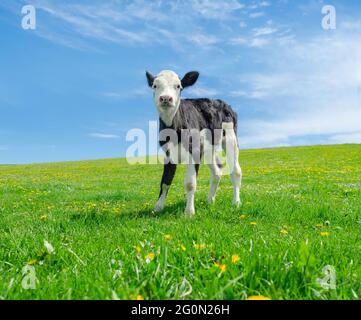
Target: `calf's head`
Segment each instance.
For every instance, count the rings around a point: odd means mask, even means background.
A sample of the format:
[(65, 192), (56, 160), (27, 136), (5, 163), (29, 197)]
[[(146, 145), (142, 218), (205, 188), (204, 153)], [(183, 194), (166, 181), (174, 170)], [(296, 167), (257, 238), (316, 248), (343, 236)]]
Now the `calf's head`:
[(154, 90), (154, 102), (161, 118), (166, 125), (170, 126), (177, 111), (179, 107), (181, 99), (181, 94), (182, 90), (188, 87), (193, 85), (197, 80), (199, 76), (199, 73), (195, 71), (189, 72), (181, 79), (179, 77), (175, 72), (166, 70), (161, 72), (156, 76), (154, 76), (148, 72), (146, 72), (147, 81), (149, 86)]

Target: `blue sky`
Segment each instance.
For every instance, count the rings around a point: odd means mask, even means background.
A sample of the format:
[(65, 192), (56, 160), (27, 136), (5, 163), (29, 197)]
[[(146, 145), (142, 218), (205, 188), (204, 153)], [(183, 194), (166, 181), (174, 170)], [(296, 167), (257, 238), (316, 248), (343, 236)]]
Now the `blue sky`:
[[(124, 156), (129, 143), (125, 140), (127, 131), (133, 128), (147, 129), (148, 121), (158, 119), (152, 100), (152, 92), (147, 88), (144, 73), (147, 69), (155, 74), (164, 69), (172, 69), (181, 75), (190, 70), (200, 70), (201, 76), (196, 86), (184, 92), (184, 97), (207, 97), (224, 99), (237, 111), (240, 123), (238, 133), (241, 149), (250, 148), (333, 143), (361, 143), (361, 1), (278, 0), (274, 1), (218, 0), (154, 0), (68, 1), (38, 0), (30, 1), (0, 0), (0, 163), (26, 163), (116, 157)], [(21, 26), (21, 7), (26, 4), (33, 4), (37, 10), (37, 30), (23, 30)], [(334, 5), (337, 13), (337, 30), (324, 30), (321, 26), (322, 17), (321, 9), (325, 4)]]

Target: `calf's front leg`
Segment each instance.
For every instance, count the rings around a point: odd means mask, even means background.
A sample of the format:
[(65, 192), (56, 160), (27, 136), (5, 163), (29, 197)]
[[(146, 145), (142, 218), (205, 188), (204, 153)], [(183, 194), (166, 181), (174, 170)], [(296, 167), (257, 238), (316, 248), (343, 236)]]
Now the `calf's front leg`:
[(164, 167), (163, 174), (160, 187), (160, 195), (155, 207), (155, 212), (159, 212), (163, 210), (165, 205), (165, 201), (170, 187), (174, 178), (176, 171), (177, 165), (169, 162), (167, 159), (164, 165)]

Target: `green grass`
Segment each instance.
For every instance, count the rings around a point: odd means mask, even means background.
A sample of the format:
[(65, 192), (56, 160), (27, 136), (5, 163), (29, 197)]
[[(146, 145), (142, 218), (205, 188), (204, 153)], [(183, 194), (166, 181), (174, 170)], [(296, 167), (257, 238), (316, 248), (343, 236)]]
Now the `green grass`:
[[(162, 165), (146, 165), (130, 166), (122, 159), (45, 164), (38, 165), (0, 166), (0, 299), (110, 299), (116, 296), (122, 299), (134, 299), (139, 295), (147, 299), (244, 299), (252, 295), (261, 295), (276, 299), (360, 299), (361, 292), (361, 145), (340, 145), (240, 151), (240, 160), (243, 171), (242, 206), (238, 209), (231, 208), (232, 188), (229, 177), (223, 177), (215, 206), (209, 206), (206, 201), (209, 187), (209, 173), (205, 165), (201, 167), (196, 198), (196, 215), (193, 219), (184, 217), (183, 167), (179, 167), (165, 210), (160, 215), (151, 212), (158, 197)], [(327, 290), (318, 284), (317, 278), (323, 278), (322, 269), (329, 264), (336, 269), (336, 289)], [(22, 289), (22, 268), (28, 264), (34, 266), (38, 282), (35, 290)], [(50, 242), (56, 250), (52, 255), (46, 251), (44, 240)], [(154, 252), (154, 259), (147, 264), (145, 256)], [(231, 255), (238, 255), (240, 260), (233, 265)], [(223, 273), (217, 263), (226, 268)]]

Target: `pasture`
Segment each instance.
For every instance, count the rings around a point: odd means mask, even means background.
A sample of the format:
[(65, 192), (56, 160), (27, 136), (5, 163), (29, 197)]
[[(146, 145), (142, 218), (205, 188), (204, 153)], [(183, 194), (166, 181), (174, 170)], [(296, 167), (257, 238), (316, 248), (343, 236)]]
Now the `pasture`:
[[(254, 150), (240, 150), (240, 162), (244, 173), (241, 193), (242, 205), (239, 209), (232, 208), (232, 186), (228, 175), (222, 178), (215, 205), (208, 205), (209, 171), (205, 166), (201, 166), (196, 197), (196, 215), (192, 219), (183, 215), (185, 203), (183, 184), (184, 168), (179, 166), (164, 212), (157, 214), (152, 211), (158, 196), (162, 165), (128, 165), (125, 159), (114, 159), (32, 165), (0, 165), (0, 299), (246, 299), (251, 296), (262, 296), (274, 299), (361, 299), (361, 145), (338, 145)], [(35, 288), (23, 288), (24, 266), (31, 266), (36, 274)], [(319, 280), (327, 277), (323, 270), (330, 265), (335, 271), (335, 287)]]

